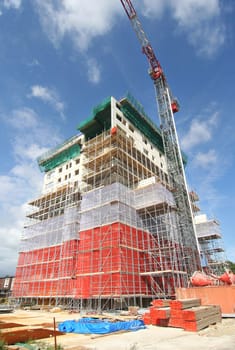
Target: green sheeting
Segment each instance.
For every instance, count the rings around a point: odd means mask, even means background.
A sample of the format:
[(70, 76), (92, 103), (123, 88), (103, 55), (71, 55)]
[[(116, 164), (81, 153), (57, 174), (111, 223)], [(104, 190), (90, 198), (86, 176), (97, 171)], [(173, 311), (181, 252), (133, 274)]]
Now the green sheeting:
[(78, 125), (77, 128), (79, 130), (85, 135), (86, 140), (92, 139), (93, 138), (97, 135), (101, 134), (104, 130), (107, 130), (111, 128), (111, 97), (108, 97), (100, 104), (93, 109), (91, 116), (90, 116), (85, 120)]
[(163, 146), (162, 138), (160, 133), (158, 131), (156, 127), (156, 129), (152, 127), (148, 121), (144, 118), (127, 102), (121, 106), (121, 109), (126, 118), (139, 130), (146, 136), (146, 138), (160, 150), (164, 153)]
[(41, 171), (43, 172), (47, 172), (53, 169), (61, 164), (66, 162), (76, 157), (80, 154), (80, 150), (81, 148), (79, 144), (74, 144), (74, 145), (55, 155), (50, 158), (49, 158), (44, 161), (39, 162), (39, 166)]

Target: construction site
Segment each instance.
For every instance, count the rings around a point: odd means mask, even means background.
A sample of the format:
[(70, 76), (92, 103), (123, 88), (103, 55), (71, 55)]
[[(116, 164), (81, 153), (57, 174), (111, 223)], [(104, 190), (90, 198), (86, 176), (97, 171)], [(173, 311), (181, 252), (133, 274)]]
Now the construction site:
[(78, 133), (60, 145), (38, 158), (38, 164), (44, 175), (44, 182), (41, 194), (29, 202), (29, 209), (21, 239), (18, 261), (12, 295), (13, 300), (18, 304), (62, 306), (70, 309), (89, 310), (125, 309), (131, 306), (145, 307), (154, 299), (175, 299), (177, 288), (188, 288), (192, 275), (197, 271), (218, 275), (224, 273), (226, 267), (224, 251), (219, 223), (214, 219), (207, 219), (206, 215), (201, 213), (197, 203), (199, 199), (195, 191), (189, 191), (185, 175), (187, 157), (180, 148), (173, 115), (179, 110), (178, 100), (173, 97), (164, 73), (144, 32), (131, 1), (120, 1), (136, 33), (150, 66), (150, 75), (155, 89), (160, 123), (160, 128), (147, 116), (141, 104), (130, 94), (118, 100), (113, 97), (108, 97), (92, 110), (91, 115), (77, 126)]
[[(13, 292), (13, 298), (38, 304), (65, 305), (82, 309), (122, 309), (132, 305), (146, 306), (154, 298), (174, 298), (176, 287), (187, 287), (190, 276), (196, 271), (201, 269), (200, 252), (206, 258), (207, 266), (215, 272), (223, 267), (223, 259), (217, 255), (224, 250), (215, 243), (222, 237), (214, 227), (215, 223), (207, 220), (194, 225), (190, 202), (195, 211), (195, 194), (187, 195), (188, 202), (179, 205), (188, 205), (188, 211), (182, 213), (185, 228), (179, 226), (178, 201), (184, 199), (178, 199), (175, 194), (179, 195), (169, 177), (161, 132), (145, 114), (140, 104), (130, 95), (118, 101), (112, 97), (107, 99), (94, 109), (91, 116), (78, 126), (80, 133), (38, 159), (41, 170), (45, 172), (44, 187), (41, 195), (29, 203), (30, 208), (21, 241), (20, 252)], [(199, 226), (198, 233), (200, 247), (194, 231), (194, 226)], [(188, 234), (189, 227), (192, 231)]]
[[(121, 0), (121, 4), (132, 26), (149, 65), (148, 73), (154, 88), (159, 119), (159, 125), (148, 116), (142, 104), (129, 93), (120, 99), (110, 95), (91, 109), (91, 114), (77, 125), (76, 134), (37, 158), (38, 166), (43, 175), (43, 185), (40, 193), (28, 202), (28, 208), (20, 242), (19, 255), (15, 276), (1, 278), (1, 298), (0, 345), (14, 345), (14, 349), (46, 350), (53, 349), (121, 349), (126, 350), (157, 349), (184, 349), (201, 347), (215, 349), (234, 349), (235, 293), (235, 274), (228, 268), (219, 221), (200, 210), (200, 200), (195, 190), (189, 189), (185, 171), (189, 159), (180, 146), (174, 118), (180, 107), (169, 86), (164, 72), (144, 31), (131, 0)], [(43, 338), (47, 343), (33, 343)], [(102, 338), (112, 333), (113, 337)], [(4, 305), (3, 301), (8, 300), (8, 305)], [(30, 340), (29, 347), (24, 345)]]

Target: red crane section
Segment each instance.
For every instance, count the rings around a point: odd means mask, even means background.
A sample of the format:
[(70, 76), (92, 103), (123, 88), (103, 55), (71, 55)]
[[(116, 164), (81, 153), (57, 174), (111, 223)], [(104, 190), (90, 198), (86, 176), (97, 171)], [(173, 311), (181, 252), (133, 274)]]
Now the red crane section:
[(170, 94), (171, 102), (171, 106), (173, 113), (178, 112), (179, 106), (177, 99), (173, 98), (166, 80), (163, 70), (159, 61), (156, 56), (151, 44), (146, 35), (139, 20), (135, 9), (130, 0), (120, 0), (124, 8), (127, 15), (131, 22), (133, 27), (142, 47), (142, 51), (146, 56), (148, 60), (150, 67), (150, 74), (151, 78), (155, 81), (161, 77), (165, 87), (167, 87)]
[(130, 0), (121, 0), (121, 2), (132, 24), (138, 38), (141, 44), (143, 53), (146, 55), (150, 65), (151, 69), (151, 76), (153, 80), (155, 80), (159, 78), (163, 73), (160, 63), (157, 59), (153, 49), (145, 33), (139, 20), (138, 19), (137, 14)]

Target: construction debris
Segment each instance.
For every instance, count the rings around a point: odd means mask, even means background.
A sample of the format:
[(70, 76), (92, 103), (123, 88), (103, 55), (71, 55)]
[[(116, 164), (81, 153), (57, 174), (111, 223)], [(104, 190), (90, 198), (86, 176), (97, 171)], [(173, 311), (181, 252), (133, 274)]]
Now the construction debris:
[(226, 270), (222, 275), (218, 276), (214, 274), (206, 274), (205, 272), (199, 271), (195, 271), (190, 279), (190, 282), (192, 286), (198, 287), (214, 285), (222, 284), (227, 285), (235, 285), (235, 275), (232, 271), (228, 270)]
[[(235, 319), (223, 319), (221, 323), (206, 328), (197, 333), (193, 332), (186, 332), (182, 329), (178, 328), (149, 326), (142, 330), (135, 332), (128, 331), (111, 333), (105, 336), (97, 335), (89, 335), (70, 333), (65, 333), (62, 335), (57, 335), (57, 339), (58, 349), (70, 350), (75, 349), (79, 350), (84, 349), (108, 350), (147, 349), (152, 350), (159, 349), (163, 350), (166, 346), (168, 350), (183, 349), (189, 349), (194, 350), (201, 349), (234, 349), (235, 339), (234, 329), (235, 325)], [(26, 311), (18, 309), (12, 314), (1, 315), (1, 322), (8, 323), (18, 322), (18, 329), (22, 328), (22, 332), (26, 328), (50, 328), (52, 333), (53, 324), (52, 322), (53, 314), (46, 311)], [(42, 340), (37, 340), (41, 350), (52, 349), (54, 346), (54, 337), (49, 337)], [(71, 315), (67, 310), (56, 314), (57, 323), (66, 320), (73, 319), (79, 315)], [(48, 348), (40, 346), (42, 343), (46, 344)], [(143, 313), (142, 308), (139, 313)], [(26, 327), (21, 326), (26, 324)], [(33, 343), (30, 340), (30, 345)], [(14, 332), (12, 327), (12, 333)]]

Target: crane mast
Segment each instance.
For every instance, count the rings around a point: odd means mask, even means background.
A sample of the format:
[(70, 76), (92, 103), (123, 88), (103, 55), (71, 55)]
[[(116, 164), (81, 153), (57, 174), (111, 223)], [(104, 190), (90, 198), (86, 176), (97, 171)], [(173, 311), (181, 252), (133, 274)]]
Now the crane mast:
[(173, 114), (179, 110), (179, 106), (177, 100), (173, 98), (164, 73), (160, 64), (138, 18), (135, 8), (130, 0), (120, 0), (130, 21), (140, 43), (143, 51), (147, 58), (150, 66), (149, 73), (154, 84), (163, 141), (165, 155), (167, 164), (169, 184), (172, 189), (177, 209), (177, 228), (179, 241), (182, 248), (181, 257), (182, 268), (190, 275), (196, 270), (201, 269), (199, 252), (192, 212), (190, 199), (188, 191), (181, 152), (180, 148)]

